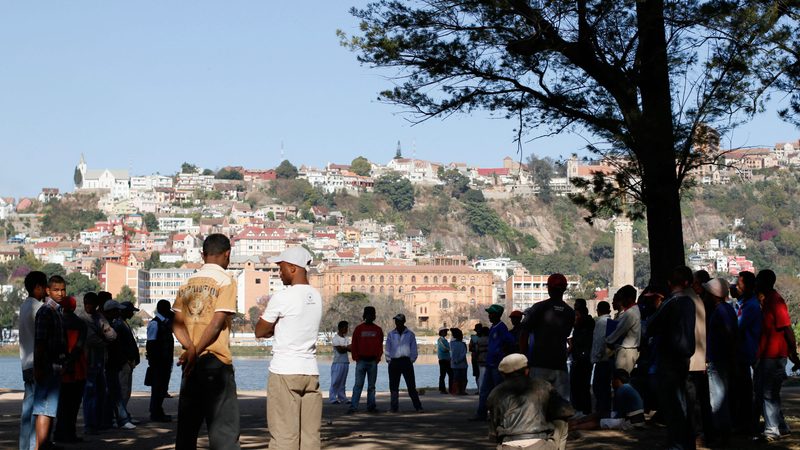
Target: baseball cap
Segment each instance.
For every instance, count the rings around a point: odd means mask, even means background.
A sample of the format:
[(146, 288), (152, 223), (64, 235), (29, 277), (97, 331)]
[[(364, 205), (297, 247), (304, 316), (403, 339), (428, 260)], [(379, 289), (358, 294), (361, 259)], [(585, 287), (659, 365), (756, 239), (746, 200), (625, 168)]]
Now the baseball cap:
[(498, 304), (494, 304), (484, 310), (489, 313), (493, 313), (502, 314), (504, 311), (504, 307)]
[(128, 301), (125, 301), (120, 303), (121, 309), (129, 309), (135, 312), (139, 311), (139, 309), (134, 306), (132, 302)]
[(439, 332), (441, 333), (443, 331), (448, 331), (449, 333), (450, 328), (446, 327), (440, 327)]
[(312, 255), (304, 248), (300, 246), (296, 246), (285, 249), (280, 255), (268, 258), (268, 262), (278, 264), (276, 263), (285, 262), (300, 267), (307, 270), (310, 264), (313, 259)]
[(513, 310), (509, 315), (509, 317), (513, 318), (514, 317), (523, 317), (523, 313), (522, 312), (518, 310)]
[(406, 322), (406, 318), (404, 314), (400, 313), (393, 317), (393, 320), (401, 321), (402, 322)]
[(724, 299), (728, 298), (729, 291), (729, 287), (727, 281), (723, 279), (719, 278), (714, 278), (705, 283), (702, 284), (703, 288), (708, 292), (716, 297)]
[(104, 305), (103, 307), (104, 311), (107, 311), (124, 309), (124, 307), (120, 305), (120, 303), (115, 300), (108, 300)]
[(554, 273), (548, 277), (547, 286), (551, 288), (560, 288), (567, 289), (568, 283), (566, 277), (562, 274), (558, 273)]
[(526, 356), (518, 353), (514, 353), (503, 358), (498, 366), (498, 370), (502, 373), (507, 374), (512, 373), (525, 368), (529, 364)]

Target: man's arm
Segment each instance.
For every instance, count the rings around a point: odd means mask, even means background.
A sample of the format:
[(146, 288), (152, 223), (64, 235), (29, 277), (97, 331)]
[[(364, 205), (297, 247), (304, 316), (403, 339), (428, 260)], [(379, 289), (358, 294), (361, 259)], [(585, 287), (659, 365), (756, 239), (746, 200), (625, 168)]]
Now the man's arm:
[(796, 339), (792, 327), (784, 327), (783, 330), (784, 336), (788, 346), (789, 358), (794, 365), (791, 370), (796, 372), (800, 367), (800, 358), (798, 358)]
[(270, 338), (274, 336), (275, 326), (277, 322), (269, 322), (261, 318), (260, 318), (256, 325), (255, 330), (255, 334), (256, 338)]
[[(386, 341), (386, 349), (385, 353), (386, 357), (386, 362), (388, 363), (391, 361), (391, 357), (388, 355), (393, 355), (394, 353), (394, 345), (391, 332), (390, 332)], [(402, 339), (402, 336), (399, 336), (400, 339)]]
[(413, 363), (417, 360), (418, 354), (417, 344), (416, 340), (416, 336), (412, 334), (411, 338), (410, 349), (410, 358), (412, 363)]
[(184, 348), (185, 350), (179, 358), (178, 365), (184, 367), (184, 376), (186, 376), (192, 371), (197, 354), (194, 344), (190, 337), (186, 328), (183, 315), (181, 311), (176, 310), (173, 323), (173, 333)]
[(628, 331), (632, 328), (633, 324), (633, 319), (631, 315), (623, 313), (622, 317), (621, 317), (617, 327), (610, 335), (605, 338), (606, 345), (613, 345), (621, 338), (627, 335)]

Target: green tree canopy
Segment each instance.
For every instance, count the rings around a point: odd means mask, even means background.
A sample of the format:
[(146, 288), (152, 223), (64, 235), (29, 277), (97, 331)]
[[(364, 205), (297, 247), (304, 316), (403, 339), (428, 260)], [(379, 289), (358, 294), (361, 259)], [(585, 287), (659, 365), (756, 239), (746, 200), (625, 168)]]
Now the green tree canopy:
[(281, 179), (293, 179), (297, 178), (298, 174), (297, 168), (292, 163), (287, 160), (283, 160), (276, 169), (276, 178)]
[(83, 180), (81, 171), (80, 171), (78, 167), (76, 166), (74, 170), (73, 178), (74, 184), (77, 188), (77, 186), (81, 186)]
[(41, 271), (47, 275), (48, 279), (54, 275), (58, 275), (63, 277), (67, 274), (64, 268), (61, 264), (53, 263), (47, 263), (42, 266)]
[(120, 290), (120, 292), (116, 295), (114, 299), (119, 302), (129, 301), (135, 305), (137, 300), (135, 295), (130, 287), (126, 285), (123, 285)]
[(186, 174), (197, 173), (199, 168), (195, 165), (187, 162), (183, 162), (181, 166), (181, 173)]
[(216, 178), (220, 179), (231, 180), (243, 180), (244, 176), (241, 171), (237, 169), (227, 168), (222, 168), (216, 173)]
[(101, 221), (106, 219), (106, 215), (97, 209), (96, 196), (73, 195), (59, 200), (54, 200), (46, 204), (43, 209), (44, 214), (42, 220), (42, 230), (46, 232), (55, 233), (77, 233), (94, 225), (95, 221)]
[(78, 297), (88, 292), (95, 292), (100, 290), (100, 286), (98, 281), (79, 272), (74, 272), (66, 275), (65, 280), (67, 283), (67, 295)]
[(358, 175), (363, 176), (369, 176), (371, 172), (371, 164), (364, 156), (359, 156), (354, 159), (351, 163), (351, 170)]
[(400, 211), (408, 211), (413, 208), (415, 200), (413, 187), (410, 181), (396, 172), (388, 172), (375, 180), (374, 191), (386, 198), (395, 210)]
[(143, 221), (148, 231), (152, 232), (159, 230), (159, 223), (157, 218), (154, 213), (150, 212), (146, 212), (143, 217)]

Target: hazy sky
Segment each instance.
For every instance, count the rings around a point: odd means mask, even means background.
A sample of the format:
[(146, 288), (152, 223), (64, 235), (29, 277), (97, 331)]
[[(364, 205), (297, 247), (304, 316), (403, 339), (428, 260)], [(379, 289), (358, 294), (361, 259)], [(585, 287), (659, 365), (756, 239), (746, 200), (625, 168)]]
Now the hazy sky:
[[(281, 142), (290, 161), (321, 166), (328, 162), (347, 163), (360, 154), (382, 163), (393, 157), (397, 140), (402, 142), (405, 154), (411, 155), (413, 142), (417, 157), (444, 162), (462, 161), (490, 167), (499, 165), (505, 155), (515, 156), (514, 122), (482, 115), (454, 116), (444, 121), (434, 120), (412, 127), (396, 107), (376, 102), (377, 92), (390, 86), (387, 74), (359, 65), (353, 53), (341, 47), (335, 34), (337, 27), (351, 33), (358, 24), (347, 9), (364, 1), (319, 0), (310, 2), (247, 1), (228, 2), (98, 1), (44, 2), (17, 0), (0, 4), (0, 196), (36, 195), (45, 186), (71, 190), (73, 170), (82, 152), (90, 168), (129, 168), (132, 174), (175, 173), (183, 160), (213, 169), (230, 164), (265, 169), (279, 163)], [(800, 131), (778, 120), (772, 111), (733, 135), (735, 145), (772, 145), (777, 141), (798, 139)], [(524, 154), (567, 156), (585, 143), (579, 136), (563, 136), (526, 144)]]

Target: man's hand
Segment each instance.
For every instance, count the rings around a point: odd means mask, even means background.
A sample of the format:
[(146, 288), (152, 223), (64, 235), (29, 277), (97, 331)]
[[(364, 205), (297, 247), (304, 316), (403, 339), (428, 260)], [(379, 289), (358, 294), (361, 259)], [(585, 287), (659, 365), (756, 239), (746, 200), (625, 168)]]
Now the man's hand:
[(191, 348), (184, 351), (180, 356), (178, 360), (177, 365), (183, 367), (183, 377), (185, 378), (189, 376), (195, 365), (197, 356), (194, 348)]

